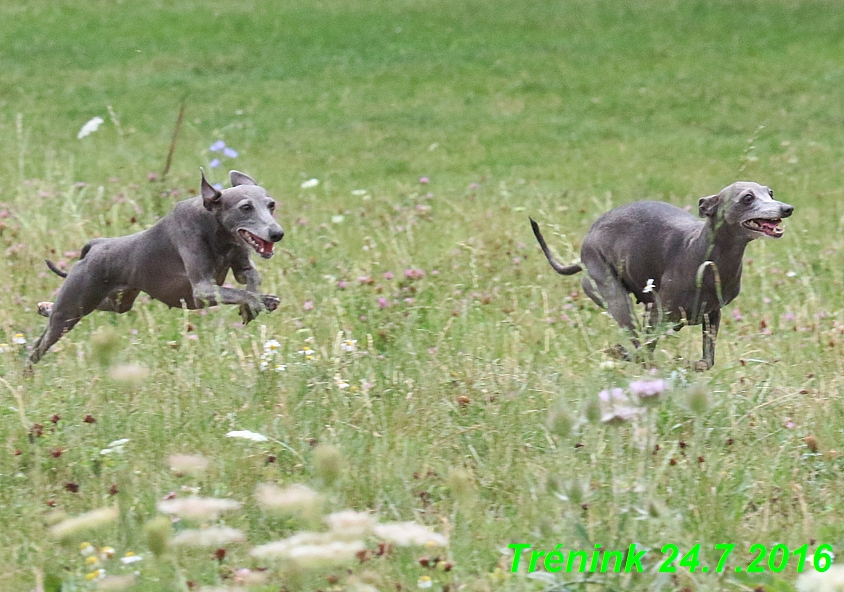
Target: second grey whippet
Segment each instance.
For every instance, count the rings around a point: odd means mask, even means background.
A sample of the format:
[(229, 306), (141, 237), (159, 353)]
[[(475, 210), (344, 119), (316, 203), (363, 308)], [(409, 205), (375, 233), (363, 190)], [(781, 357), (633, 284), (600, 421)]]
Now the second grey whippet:
[[(220, 191), (210, 185), (203, 174), (201, 181), (201, 195), (179, 202), (172, 211), (147, 230), (123, 237), (92, 239), (82, 249), (81, 258), (67, 274), (46, 261), (51, 270), (66, 279), (53, 303), (39, 303), (39, 313), (49, 317), (49, 325), (34, 345), (28, 364), (37, 363), (49, 348), (84, 317), (95, 310), (124, 313), (130, 310), (136, 297), (142, 291), (171, 307), (199, 308), (220, 303), (240, 305), (241, 318), (248, 324), (259, 312), (275, 310), (280, 302), (276, 296), (259, 294), (260, 276), (250, 260), (251, 249), (266, 259), (272, 257), (274, 243), (282, 239), (284, 232), (274, 218), (275, 201), (251, 177), (237, 171), (230, 171), (231, 188)], [(246, 284), (245, 290), (222, 286), (230, 269), (239, 283)]]
[(696, 369), (705, 370), (714, 366), (715, 342), (720, 322), (720, 309), (738, 296), (741, 286), (742, 260), (745, 248), (750, 241), (760, 237), (780, 238), (784, 231), (780, 224), (782, 219), (793, 215), (793, 206), (774, 200), (771, 189), (752, 182), (736, 182), (714, 195), (699, 199), (699, 214), (702, 221), (681, 208), (663, 202), (643, 201), (623, 205), (604, 214), (595, 222), (585, 237), (581, 249), (581, 264), (561, 265), (552, 255), (535, 221), (531, 219), (533, 231), (546, 257), (554, 270), (563, 275), (571, 275), (587, 268), (581, 285), (588, 296), (631, 333), (634, 346), (639, 347), (629, 294), (650, 307), (649, 323), (653, 328), (662, 320), (680, 324), (703, 325), (703, 357), (696, 365)]

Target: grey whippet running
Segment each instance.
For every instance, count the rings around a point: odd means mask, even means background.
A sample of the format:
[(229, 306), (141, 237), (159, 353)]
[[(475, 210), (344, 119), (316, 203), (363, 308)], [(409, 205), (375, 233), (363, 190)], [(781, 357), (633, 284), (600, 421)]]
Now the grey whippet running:
[(604, 214), (596, 221), (584, 238), (581, 250), (581, 264), (561, 265), (551, 254), (536, 222), (531, 219), (533, 231), (546, 257), (554, 270), (563, 275), (572, 275), (586, 268), (587, 273), (582, 282), (583, 289), (592, 300), (608, 311), (621, 327), (631, 332), (633, 345), (639, 348), (629, 295), (633, 294), (638, 302), (650, 305), (649, 324), (654, 328), (662, 319), (674, 323), (703, 325), (703, 358), (696, 365), (697, 370), (706, 370), (713, 366), (721, 308), (739, 295), (742, 269), (742, 258), (747, 244), (760, 236), (779, 238), (784, 234), (780, 219), (793, 215), (793, 206), (774, 200), (771, 189), (752, 182), (736, 182), (714, 195), (699, 199), (699, 214), (703, 221), (682, 209), (664, 202), (642, 201), (623, 205)]
[[(280, 302), (276, 296), (259, 294), (260, 276), (250, 260), (250, 248), (266, 259), (273, 257), (273, 244), (281, 240), (285, 233), (274, 218), (275, 201), (251, 177), (237, 171), (230, 171), (231, 188), (220, 191), (211, 186), (202, 174), (201, 195), (179, 202), (174, 209), (149, 229), (125, 237), (92, 239), (82, 248), (81, 257), (68, 274), (62, 272), (47, 260), (49, 268), (66, 279), (53, 304), (39, 303), (39, 313), (49, 317), (49, 324), (35, 344), (28, 365), (37, 363), (49, 348), (84, 317), (95, 310), (124, 313), (131, 309), (134, 301), (141, 291), (171, 307), (200, 308), (218, 303), (240, 305), (240, 313), (245, 324), (254, 319), (260, 311), (274, 311)], [(245, 290), (222, 286), (230, 268), (239, 283), (246, 284)]]

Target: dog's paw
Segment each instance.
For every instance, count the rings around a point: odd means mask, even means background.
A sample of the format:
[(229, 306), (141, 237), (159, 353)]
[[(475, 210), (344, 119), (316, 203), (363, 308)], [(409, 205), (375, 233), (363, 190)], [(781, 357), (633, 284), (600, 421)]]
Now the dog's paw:
[(631, 356), (629, 352), (625, 347), (620, 344), (617, 344), (613, 346), (606, 348), (602, 351), (607, 355), (612, 358), (625, 361), (631, 361)]
[(280, 299), (277, 296), (265, 294), (260, 297), (264, 306), (269, 313), (277, 309), (280, 303)]
[(37, 302), (37, 311), (39, 315), (49, 318), (51, 314), (53, 306), (53, 303), (48, 301)]
[(708, 371), (712, 366), (708, 360), (704, 359), (699, 359), (694, 365), (694, 370), (697, 372), (701, 372)]

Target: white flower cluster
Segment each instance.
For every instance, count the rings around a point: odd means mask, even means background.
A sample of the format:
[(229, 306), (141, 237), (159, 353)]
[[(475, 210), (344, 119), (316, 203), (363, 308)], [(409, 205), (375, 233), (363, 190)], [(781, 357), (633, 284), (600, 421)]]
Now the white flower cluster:
[(280, 342), (274, 339), (270, 339), (264, 343), (263, 347), (264, 351), (261, 356), (259, 368), (262, 372), (271, 369), (277, 373), (284, 372), (287, 368), (285, 364), (276, 362), (275, 358), (281, 352), (281, 346)]

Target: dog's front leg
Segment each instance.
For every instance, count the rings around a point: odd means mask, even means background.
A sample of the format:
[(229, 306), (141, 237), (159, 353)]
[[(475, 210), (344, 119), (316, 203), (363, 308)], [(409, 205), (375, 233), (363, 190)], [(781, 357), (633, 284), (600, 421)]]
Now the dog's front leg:
[[(273, 295), (265, 294), (259, 294), (261, 282), (261, 277), (258, 271), (252, 266), (251, 261), (247, 258), (244, 265), (237, 266), (232, 268), (236, 281), (246, 285), (246, 291), (258, 296), (268, 312), (274, 311), (278, 306), (280, 302), (279, 298)], [(242, 304), (240, 313), (244, 320), (248, 317), (248, 312)]]
[(258, 314), (266, 308), (258, 295), (243, 290), (219, 286), (209, 280), (204, 280), (193, 285), (193, 298), (197, 306), (223, 304), (229, 304), (240, 305), (241, 316), (246, 324), (256, 318)]
[(696, 364), (696, 370), (703, 371), (710, 369), (714, 365), (715, 355), (715, 346), (717, 335), (719, 330), (721, 313), (719, 308), (707, 314), (704, 315), (702, 324), (703, 352), (703, 358)]

